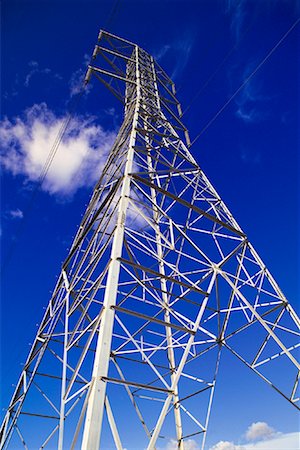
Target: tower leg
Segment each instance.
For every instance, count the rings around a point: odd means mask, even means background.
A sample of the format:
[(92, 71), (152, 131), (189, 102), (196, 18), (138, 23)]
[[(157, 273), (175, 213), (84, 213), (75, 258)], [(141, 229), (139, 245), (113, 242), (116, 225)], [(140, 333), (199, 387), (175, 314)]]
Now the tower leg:
[(119, 259), (122, 255), (123, 242), (124, 238), (124, 226), (128, 204), (128, 199), (130, 192), (130, 175), (133, 166), (134, 148), (136, 140), (136, 129), (138, 122), (140, 96), (139, 83), (140, 77), (138, 59), (138, 47), (135, 48), (136, 58), (136, 68), (137, 94), (132, 128), (129, 145), (119, 206), (117, 222), (111, 254), (111, 261), (108, 273), (100, 326), (93, 371), (84, 429), (81, 450), (99, 450), (102, 424), (106, 394), (106, 382), (103, 378), (107, 377), (110, 357), (115, 311), (113, 307), (116, 303), (118, 288), (118, 284), (120, 269), (120, 263)]

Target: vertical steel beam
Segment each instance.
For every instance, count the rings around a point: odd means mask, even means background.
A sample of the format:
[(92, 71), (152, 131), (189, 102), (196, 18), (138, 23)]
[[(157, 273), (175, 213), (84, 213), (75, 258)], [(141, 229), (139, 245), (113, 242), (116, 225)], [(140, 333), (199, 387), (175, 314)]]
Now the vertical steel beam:
[[(226, 206), (189, 151), (189, 139), (186, 128), (179, 118), (181, 111), (172, 81), (147, 52), (128, 41), (101, 30), (99, 37), (101, 44), (95, 48), (85, 81), (95, 76), (125, 104), (124, 120), (77, 233), (23, 369), (0, 429), (0, 449), (9, 448), (11, 438), (21, 439), (23, 446), (32, 446), (30, 432), (23, 425), (23, 413), (55, 423), (50, 432), (47, 424), (40, 448), (56, 447), (60, 450), (66, 448), (66, 437), (70, 438), (72, 450), (81, 443), (81, 450), (99, 450), (105, 413), (116, 450), (123, 449), (120, 435), (118, 409), (112, 410), (107, 397), (107, 385), (113, 363), (121, 379), (110, 380), (124, 386), (133, 407), (130, 422), (132, 428), (142, 425), (148, 441), (148, 450), (155, 449), (160, 434), (167, 430), (171, 420), (178, 450), (184, 450), (184, 435), (197, 435), (202, 442), (196, 442), (203, 450), (218, 370), (221, 349), (224, 345), (245, 364), (295, 406), (300, 367), (293, 351), (299, 346), (289, 341), (299, 337), (299, 318)], [(227, 344), (230, 337), (247, 329), (254, 324), (263, 328), (263, 340), (251, 363)], [(286, 375), (286, 385), (295, 381), (283, 391), (256, 369), (281, 356), (294, 370)], [(206, 409), (202, 401), (196, 416), (191, 413), (189, 399), (209, 389), (210, 393)], [(48, 404), (49, 414), (40, 409), (35, 396), (29, 397), (34, 385)], [(162, 401), (162, 407), (153, 430), (153, 409), (144, 403)], [(115, 313), (119, 301), (128, 306), (124, 320)], [(219, 350), (212, 384), (208, 379), (215, 353), (217, 346)], [(210, 359), (204, 359), (205, 364), (188, 364), (210, 352)], [(51, 374), (54, 355), (61, 377)], [(123, 248), (130, 258), (120, 271)], [(45, 374), (56, 383), (55, 398), (52, 382), (46, 387)], [(124, 224), (127, 217), (131, 218), (130, 204), (138, 215)], [(162, 390), (165, 396), (154, 397), (152, 391)], [(195, 383), (205, 383), (205, 389), (195, 390)], [(274, 354), (272, 340), (280, 347), (281, 351)], [(186, 415), (194, 422), (194, 431)], [(194, 293), (198, 286), (201, 296)], [(207, 292), (200, 289), (208, 284)], [(121, 85), (125, 82), (125, 96)], [(37, 370), (43, 360), (42, 370)]]
[(65, 323), (64, 336), (64, 345), (63, 362), (62, 373), (61, 396), (60, 418), (59, 425), (59, 431), (58, 450), (63, 450), (64, 429), (65, 413), (65, 399), (66, 387), (67, 365), (67, 358), (68, 336), (68, 332), (69, 328), (68, 324), (69, 318), (69, 303), (70, 287), (68, 279), (65, 271), (63, 269), (62, 273), (65, 285), (66, 290), (65, 309), (65, 315), (64, 319)]
[(102, 377), (107, 377), (109, 364), (115, 311), (112, 307), (116, 304), (120, 267), (120, 263), (119, 259), (122, 254), (124, 235), (124, 229), (131, 181), (130, 176), (133, 166), (134, 148), (136, 140), (136, 129), (139, 115), (140, 99), (140, 74), (138, 48), (136, 45), (135, 49), (136, 67), (136, 79), (137, 83), (135, 108), (127, 158), (125, 168), (117, 219), (117, 223), (112, 246), (111, 257), (104, 298), (103, 311), (99, 332), (92, 377), (91, 391), (89, 396), (81, 449), (84, 450), (99, 450), (102, 425), (106, 393), (106, 382)]
[[(161, 233), (159, 223), (159, 213), (157, 205), (156, 190), (152, 187), (150, 188), (153, 210), (153, 215), (156, 231), (156, 247), (159, 264), (159, 272), (162, 276), (160, 280), (161, 286), (163, 304), (165, 305), (164, 319), (166, 323), (170, 323), (169, 301), (167, 292), (168, 290), (165, 275), (161, 237)], [(183, 450), (184, 449), (182, 437), (183, 437), (182, 425), (178, 389), (177, 385), (174, 390), (173, 400), (176, 432), (178, 447), (179, 450)], [(167, 351), (171, 375), (171, 382), (174, 382), (176, 364), (173, 343), (171, 327), (167, 326), (165, 328), (168, 347)], [(148, 171), (149, 171), (151, 183), (154, 183), (153, 167), (151, 153), (151, 146), (148, 144), (147, 154)], [(151, 56), (151, 67), (153, 78), (155, 94), (158, 109), (160, 109), (160, 103), (154, 66), (153, 58)], [(145, 128), (147, 131), (147, 124), (145, 123)], [(149, 140), (146, 135), (146, 141)]]
[[(189, 339), (186, 345), (182, 356), (174, 377), (172, 381), (171, 390), (173, 393), (169, 394), (165, 402), (155, 427), (153, 431), (151, 439), (148, 445), (147, 450), (154, 450), (160, 432), (169, 408), (171, 402), (172, 396), (175, 392), (189, 354), (190, 350), (195, 338), (194, 334), (192, 334)], [(193, 326), (193, 331), (196, 332), (199, 326), (201, 320), (206, 308), (209, 298), (211, 292), (216, 278), (216, 271), (212, 275), (207, 291), (207, 295), (204, 299), (202, 303)]]

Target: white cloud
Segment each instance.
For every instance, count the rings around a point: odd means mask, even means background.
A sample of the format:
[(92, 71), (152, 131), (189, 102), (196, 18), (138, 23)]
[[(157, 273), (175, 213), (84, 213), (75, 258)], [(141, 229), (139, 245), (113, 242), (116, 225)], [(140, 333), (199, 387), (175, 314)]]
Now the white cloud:
[[(70, 196), (81, 187), (93, 185), (99, 177), (108, 152), (111, 147), (115, 137), (114, 133), (105, 131), (90, 118), (74, 117), (70, 122), (48, 171), (42, 186), (42, 189), (50, 193)], [(14, 175), (23, 175), (27, 181), (35, 182), (39, 180), (51, 149), (61, 128), (65, 122), (66, 118), (56, 116), (44, 103), (32, 107), (25, 111), (24, 117), (18, 117), (11, 120), (6, 118), (0, 122), (0, 142), (1, 148), (0, 162), (3, 168)]]
[(246, 435), (246, 439), (250, 441), (260, 440), (264, 439), (268, 439), (274, 436), (274, 429), (269, 426), (266, 422), (256, 422), (251, 424), (247, 430)]
[(22, 219), (23, 217), (23, 213), (18, 207), (17, 209), (9, 211), (9, 214), (11, 218), (16, 219)]
[(242, 450), (299, 450), (300, 446), (300, 432), (293, 432), (295, 433), (280, 434), (276, 437), (258, 442), (253, 444), (247, 444), (244, 446), (242, 446)]
[[(83, 60), (82, 67), (73, 72), (70, 78), (69, 85), (70, 92), (70, 96), (72, 97), (80, 93), (82, 89), (83, 88), (85, 75), (86, 75), (87, 67), (90, 61), (90, 56), (86, 53), (83, 58)], [(91, 88), (91, 84), (87, 84), (84, 91), (86, 95), (90, 92)]]
[(220, 441), (208, 450), (299, 450), (300, 438), (300, 432), (288, 433), (278, 433), (265, 422), (255, 422), (248, 427), (245, 436), (248, 441), (257, 441), (243, 444), (235, 444), (234, 442), (224, 441)]
[(225, 441), (219, 441), (217, 444), (210, 448), (210, 450), (242, 450), (242, 447), (240, 446), (235, 445), (233, 442)]
[[(200, 448), (194, 439), (188, 439), (184, 441), (184, 450), (200, 450)], [(167, 444), (165, 450), (178, 450), (178, 444), (177, 440), (173, 439), (171, 439)]]

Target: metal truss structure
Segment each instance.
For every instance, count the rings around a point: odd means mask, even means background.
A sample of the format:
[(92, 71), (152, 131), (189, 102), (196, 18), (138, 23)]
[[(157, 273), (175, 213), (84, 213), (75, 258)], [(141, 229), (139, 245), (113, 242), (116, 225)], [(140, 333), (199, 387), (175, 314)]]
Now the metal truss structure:
[(101, 30), (86, 77), (98, 79), (124, 104), (124, 119), (65, 262), (7, 411), (0, 432), (1, 448), (46, 448), (96, 450), (103, 448), (124, 449), (129, 430), (134, 432), (136, 448), (154, 449), (163, 445), (163, 437), (175, 439), (180, 450), (185, 448), (184, 442), (192, 436), (203, 448), (213, 399), (221, 351), (225, 347), (297, 408), (299, 371), (295, 350), (299, 344), (299, 319), (268, 270), (236, 221), (189, 151), (190, 142), (187, 130), (180, 119), (181, 113), (173, 82), (148, 53), (133, 43)]

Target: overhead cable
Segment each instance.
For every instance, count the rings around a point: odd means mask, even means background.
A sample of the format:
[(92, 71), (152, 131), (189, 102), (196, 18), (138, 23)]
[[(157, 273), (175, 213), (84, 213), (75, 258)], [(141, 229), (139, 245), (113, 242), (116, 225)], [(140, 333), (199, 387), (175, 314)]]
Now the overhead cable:
[(250, 80), (257, 72), (269, 58), (280, 45), (286, 38), (290, 33), (298, 24), (300, 22), (300, 18), (298, 18), (289, 29), (281, 38), (272, 48), (264, 58), (243, 82), (235, 91), (231, 96), (225, 103), (218, 111), (208, 122), (192, 142), (191, 145), (193, 145), (199, 138), (209, 127), (225, 109)]

